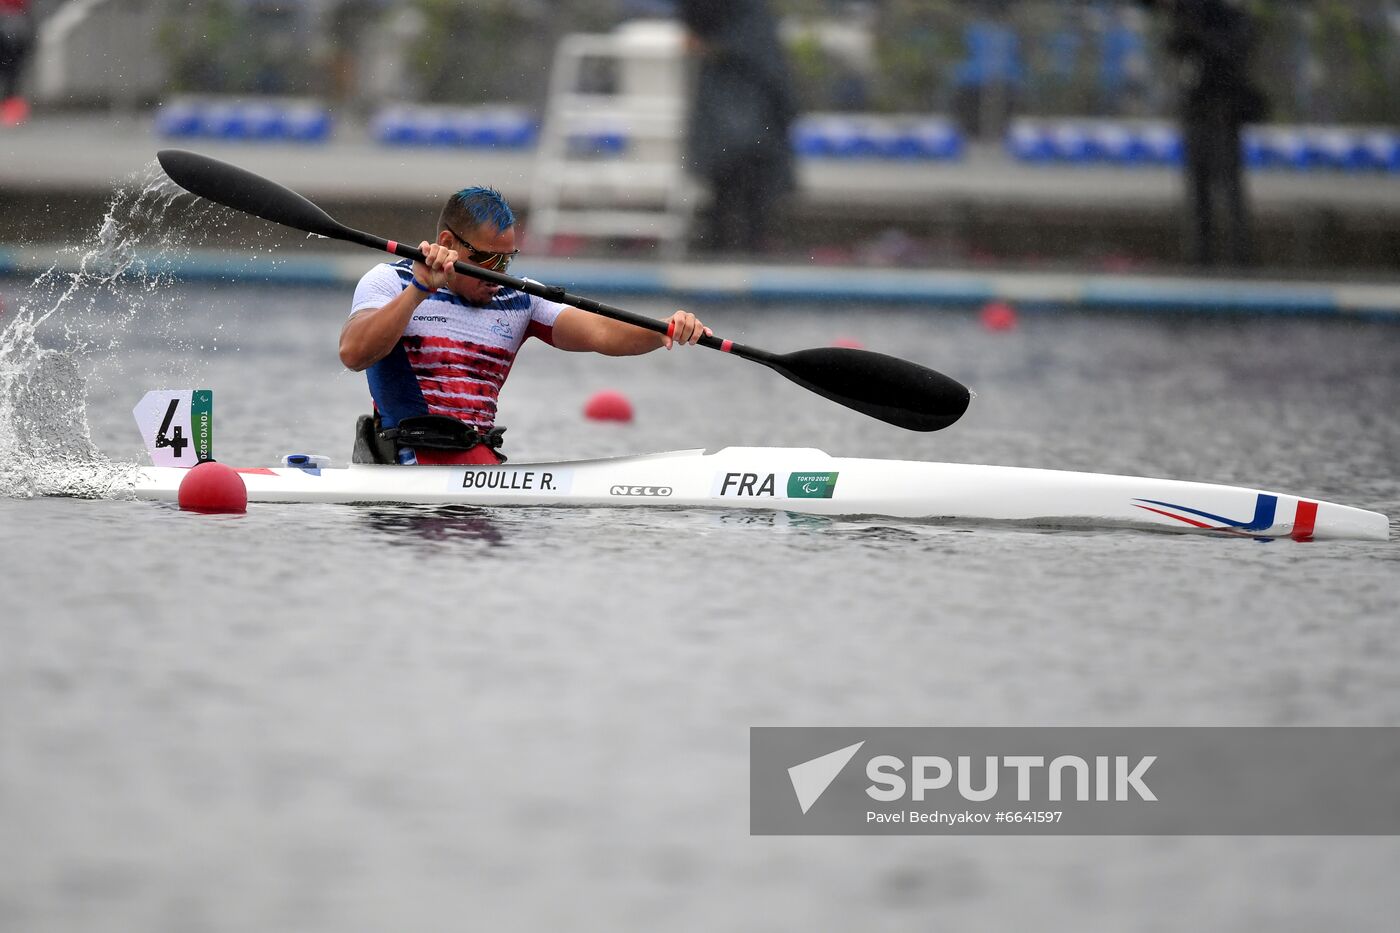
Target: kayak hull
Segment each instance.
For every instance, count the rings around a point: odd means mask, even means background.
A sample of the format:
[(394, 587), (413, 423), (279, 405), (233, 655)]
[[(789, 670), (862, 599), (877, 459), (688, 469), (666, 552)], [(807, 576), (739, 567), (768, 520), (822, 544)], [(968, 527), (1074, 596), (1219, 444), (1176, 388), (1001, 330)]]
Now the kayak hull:
[[(879, 516), (949, 522), (1012, 522), (1043, 527), (1131, 527), (1178, 531), (1202, 531), (1262, 537), (1389, 540), (1389, 520), (1377, 512), (1252, 488), (1172, 480), (1014, 467), (833, 457), (816, 449), (730, 448), (712, 452), (690, 450), (611, 459), (479, 466), (411, 466), (353, 465), (342, 469), (285, 467), (240, 469), (251, 502), (406, 503), (498, 506), (647, 507), (774, 510), (832, 516)], [(175, 500), (185, 468), (145, 467), (137, 474), (134, 491), (141, 498)]]

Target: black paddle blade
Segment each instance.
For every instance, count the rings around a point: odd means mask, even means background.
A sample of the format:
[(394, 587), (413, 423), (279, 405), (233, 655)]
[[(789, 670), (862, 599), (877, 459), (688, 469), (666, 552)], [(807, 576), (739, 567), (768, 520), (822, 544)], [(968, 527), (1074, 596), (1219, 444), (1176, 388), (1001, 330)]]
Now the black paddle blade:
[(927, 432), (945, 428), (957, 421), (967, 409), (971, 397), (968, 389), (948, 376), (911, 362), (875, 352), (844, 348), (815, 348), (777, 356), (768, 365), (792, 381), (832, 401), (888, 423), (911, 430)]
[[(792, 381), (839, 404), (894, 425), (916, 431), (936, 431), (957, 422), (969, 405), (970, 393), (963, 385), (933, 370), (897, 358), (873, 352), (843, 348), (808, 349), (779, 356), (706, 337), (703, 344), (768, 366)], [(228, 207), (305, 232), (422, 259), (416, 250), (343, 226), (310, 201), (291, 190), (237, 166), (185, 150), (169, 149), (158, 152), (158, 160), (170, 178), (191, 193)], [(665, 325), (525, 280), (488, 272), (477, 277), (576, 305), (590, 311), (664, 333)], [(459, 262), (458, 269), (477, 274)]]
[(167, 175), (177, 184), (194, 194), (220, 204), (273, 222), (334, 239), (344, 239), (345, 228), (313, 203), (289, 189), (234, 165), (186, 150), (166, 149), (158, 152), (157, 158)]

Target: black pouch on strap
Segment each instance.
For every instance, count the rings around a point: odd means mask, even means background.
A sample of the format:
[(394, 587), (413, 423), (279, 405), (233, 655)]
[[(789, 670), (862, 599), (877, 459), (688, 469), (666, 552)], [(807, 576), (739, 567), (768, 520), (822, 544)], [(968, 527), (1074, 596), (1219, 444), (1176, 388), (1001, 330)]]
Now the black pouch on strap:
[(480, 444), (498, 452), (503, 443), (504, 427), (495, 427), (484, 433), (471, 426), (451, 417), (439, 415), (421, 415), (402, 418), (396, 427), (380, 431), (379, 437), (392, 444), (403, 447), (449, 450), (468, 450)]
[(451, 417), (439, 415), (421, 415), (402, 418), (396, 427), (381, 431), (380, 436), (401, 446), (448, 450), (468, 450), (480, 443), (480, 436), (475, 428)]

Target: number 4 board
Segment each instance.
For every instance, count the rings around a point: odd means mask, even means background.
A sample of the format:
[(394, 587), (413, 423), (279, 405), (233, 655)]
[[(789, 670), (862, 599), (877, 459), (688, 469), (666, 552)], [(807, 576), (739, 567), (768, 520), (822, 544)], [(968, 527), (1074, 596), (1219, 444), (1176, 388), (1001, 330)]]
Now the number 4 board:
[(152, 390), (145, 395), (134, 409), (133, 413), (153, 464), (157, 466), (190, 467), (212, 458), (212, 389), (183, 390)]

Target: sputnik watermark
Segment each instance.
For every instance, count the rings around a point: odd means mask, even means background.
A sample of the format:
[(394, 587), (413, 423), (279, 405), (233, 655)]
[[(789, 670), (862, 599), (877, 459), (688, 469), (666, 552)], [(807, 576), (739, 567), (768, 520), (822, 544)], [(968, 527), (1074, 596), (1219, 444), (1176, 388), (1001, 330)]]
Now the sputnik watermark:
[[(866, 761), (866, 776), (872, 783), (864, 791), (873, 800), (886, 803), (906, 799), (923, 802), (928, 793), (956, 785), (957, 793), (967, 801), (984, 802), (998, 797), (1002, 769), (1013, 771), (1018, 802), (1032, 800), (1032, 782), (1042, 768), (1049, 801), (1063, 801), (1067, 784), (1073, 801), (1127, 800), (1134, 794), (1138, 800), (1155, 801), (1157, 797), (1143, 779), (1156, 757), (1147, 755), (1131, 763), (1127, 756), (1097, 756), (1092, 764), (1079, 756), (1063, 755), (1052, 759), (1048, 765), (1044, 756), (991, 756), (976, 764), (971, 756), (961, 756), (951, 761), (946, 757), (915, 755), (907, 763), (909, 780), (903, 776), (907, 761), (893, 755), (877, 755)], [(803, 813), (807, 813), (865, 743), (859, 742), (788, 768), (793, 789)], [(975, 771), (979, 764), (983, 768), (979, 784)]]
[[(1063, 801), (1067, 770), (1073, 800), (1127, 801), (1132, 794), (1141, 800), (1154, 801), (1158, 798), (1143, 781), (1143, 775), (1155, 760), (1155, 756), (1141, 757), (1132, 765), (1128, 756), (1096, 756), (1091, 764), (1077, 755), (1064, 755), (1053, 758), (1047, 768), (1045, 756), (990, 756), (983, 759), (980, 786), (976, 786), (978, 764), (970, 755), (956, 758), (956, 765), (942, 756), (915, 756), (908, 762), (912, 780), (906, 781), (899, 772), (906, 766), (903, 760), (890, 754), (871, 758), (867, 766), (867, 775), (874, 783), (866, 792), (873, 799), (885, 802), (901, 800), (907, 795), (914, 801), (923, 801), (927, 793), (950, 786), (956, 773), (956, 790), (964, 800), (980, 802), (996, 799), (1000, 788), (999, 774), (1003, 768), (1015, 771), (1016, 799), (1023, 802), (1031, 799), (1031, 783), (1038, 769), (1044, 769), (1043, 777), (1050, 801)], [(1091, 797), (1091, 770), (1095, 778)]]
[(751, 831), (757, 834), (957, 833), (1188, 834), (1400, 834), (1400, 728), (1176, 728), (840, 729), (756, 728), (751, 731)]
[(807, 813), (865, 742), (860, 742), (796, 765), (788, 769), (790, 779), (803, 813)]

